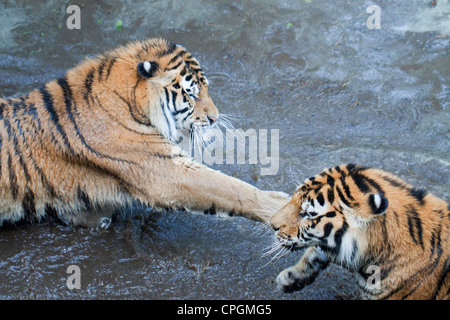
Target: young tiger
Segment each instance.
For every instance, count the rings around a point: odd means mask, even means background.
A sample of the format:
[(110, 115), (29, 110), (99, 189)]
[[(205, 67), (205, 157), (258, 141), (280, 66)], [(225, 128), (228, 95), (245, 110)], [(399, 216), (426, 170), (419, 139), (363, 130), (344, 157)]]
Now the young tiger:
[(150, 39), (145, 41), (132, 43), (83, 62), (59, 78), (48, 83), (20, 98), (0, 99), (0, 222), (40, 221), (46, 217), (52, 217), (74, 225), (108, 226), (114, 208), (136, 200), (156, 208), (186, 209), (210, 214), (221, 213), (240, 215), (257, 220), (268, 220), (270, 215), (289, 201), (284, 193), (262, 191), (246, 183), (194, 162), (174, 143), (180, 129), (211, 128), (220, 120), (219, 113), (208, 92), (208, 81), (198, 62), (185, 48), (162, 39)]
[(297, 264), (281, 272), (276, 279), (278, 286), (286, 291), (297, 290), (312, 282), (319, 272), (327, 266), (330, 261), (342, 265), (355, 273), (361, 297), (367, 299), (450, 299), (450, 207), (446, 202), (424, 191), (407, 184), (397, 177), (381, 170), (349, 164), (325, 170), (316, 176), (308, 179), (294, 194), (290, 202), (272, 217), (271, 222), (279, 242), (291, 249), (309, 247)]

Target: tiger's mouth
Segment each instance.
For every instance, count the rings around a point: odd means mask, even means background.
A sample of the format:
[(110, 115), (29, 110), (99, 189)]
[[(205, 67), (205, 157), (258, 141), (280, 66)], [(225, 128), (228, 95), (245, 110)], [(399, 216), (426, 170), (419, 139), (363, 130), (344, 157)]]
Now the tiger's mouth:
[(287, 245), (284, 246), (287, 248), (291, 251), (298, 251), (306, 247), (306, 245), (304, 246), (299, 245), (298, 243), (295, 243), (289, 246)]
[(299, 239), (296, 237), (292, 238), (289, 236), (287, 237), (282, 235), (277, 232), (276, 237), (276, 238), (280, 244), (286, 248), (291, 251), (295, 251), (300, 250), (305, 247), (308, 245), (305, 242), (304, 244), (299, 242)]

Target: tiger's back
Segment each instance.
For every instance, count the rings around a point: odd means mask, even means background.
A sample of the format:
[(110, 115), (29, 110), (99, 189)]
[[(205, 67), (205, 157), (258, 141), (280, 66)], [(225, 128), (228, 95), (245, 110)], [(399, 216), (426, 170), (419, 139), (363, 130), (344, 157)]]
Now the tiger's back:
[[(377, 191), (382, 192), (389, 201), (387, 212), (374, 222), (374, 226), (367, 229), (368, 249), (381, 271), (381, 281), (390, 282), (389, 289), (375, 297), (385, 299), (450, 299), (450, 207), (448, 203), (423, 189), (416, 188), (406, 183), (396, 176), (378, 169), (361, 170), (360, 176), (366, 177), (363, 181), (375, 182)], [(371, 299), (371, 292), (364, 292)], [(367, 280), (367, 275), (362, 277)], [(361, 286), (362, 292), (365, 286)]]
[[(4, 221), (13, 223), (17, 221), (36, 222), (45, 218), (77, 224), (77, 213), (81, 211), (91, 211), (96, 206), (111, 209), (114, 203), (121, 205), (129, 202), (123, 180), (119, 179), (112, 173), (105, 174), (104, 170), (86, 158), (77, 144), (82, 144), (82, 129), (70, 124), (70, 117), (63, 116), (55, 106), (60, 105), (60, 101), (65, 99), (63, 91), (60, 95), (44, 86), (22, 98), (0, 99), (0, 164), (0, 226)], [(48, 88), (57, 87), (52, 83), (48, 83)], [(101, 153), (97, 147), (94, 152)], [(106, 192), (97, 192), (100, 190), (109, 190)], [(112, 159), (115, 152), (110, 152)], [(114, 128), (112, 121), (109, 127)]]

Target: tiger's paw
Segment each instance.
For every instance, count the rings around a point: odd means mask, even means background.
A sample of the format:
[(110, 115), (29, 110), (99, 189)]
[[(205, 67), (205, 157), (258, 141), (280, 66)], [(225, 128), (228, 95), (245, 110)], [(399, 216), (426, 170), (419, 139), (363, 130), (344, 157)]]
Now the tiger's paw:
[(273, 191), (265, 191), (265, 194), (270, 198), (274, 200), (278, 201), (283, 204), (283, 206), (290, 201), (291, 197), (287, 194), (283, 192)]
[(313, 282), (315, 278), (315, 275), (307, 274), (300, 272), (293, 266), (284, 270), (277, 276), (276, 281), (278, 290), (282, 291), (286, 293), (289, 293), (303, 289), (303, 287)]
[(259, 220), (267, 221), (268, 222), (275, 213), (286, 205), (292, 199), (289, 195), (283, 192), (271, 191), (263, 191), (263, 199), (260, 198), (260, 209), (257, 213), (260, 219)]

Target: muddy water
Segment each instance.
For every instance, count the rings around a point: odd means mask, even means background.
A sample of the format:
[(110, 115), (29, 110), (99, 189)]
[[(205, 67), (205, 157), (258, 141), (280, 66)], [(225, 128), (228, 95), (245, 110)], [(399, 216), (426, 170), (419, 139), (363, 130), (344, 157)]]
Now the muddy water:
[[(210, 94), (222, 112), (234, 116), (234, 127), (245, 129), (279, 129), (279, 171), (273, 176), (260, 175), (261, 165), (214, 165), (218, 169), (265, 189), (280, 190), (291, 193), (299, 182), (327, 167), (350, 162), (383, 168), (450, 201), (450, 195), (450, 77), (450, 5), (448, 1), (438, 0), (435, 7), (428, 1), (384, 1), (379, 3), (381, 10), (381, 29), (368, 29), (366, 8), (374, 3), (370, 1), (328, 1), (310, 0), (288, 1), (129, 1), (74, 1), (81, 9), (81, 30), (67, 30), (66, 4), (59, 1), (0, 1), (0, 95), (7, 97), (22, 94), (62, 74), (81, 60), (131, 40), (159, 36), (184, 45), (198, 58), (211, 82)], [(260, 256), (272, 241), (272, 232), (264, 232), (261, 224), (241, 218), (225, 219), (206, 216), (194, 216), (181, 212), (154, 213), (151, 209), (135, 208), (117, 216), (112, 226), (104, 232), (58, 225), (24, 226), (0, 229), (0, 298), (49, 298), (217, 299), (356, 299), (351, 273), (332, 265), (311, 285), (293, 295), (276, 292), (274, 279), (279, 271), (295, 262), (301, 253), (292, 254), (278, 260)], [(80, 266), (81, 289), (67, 289), (67, 268), (70, 264)], [(119, 19), (123, 22), (121, 30), (115, 27)]]

